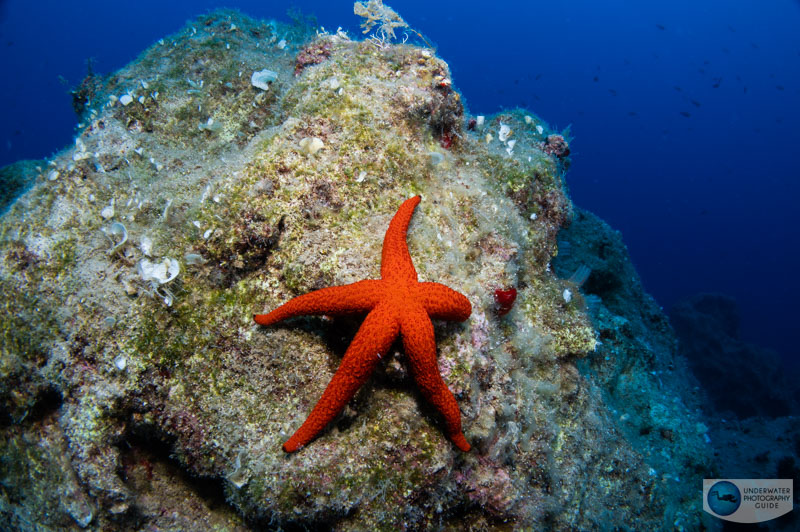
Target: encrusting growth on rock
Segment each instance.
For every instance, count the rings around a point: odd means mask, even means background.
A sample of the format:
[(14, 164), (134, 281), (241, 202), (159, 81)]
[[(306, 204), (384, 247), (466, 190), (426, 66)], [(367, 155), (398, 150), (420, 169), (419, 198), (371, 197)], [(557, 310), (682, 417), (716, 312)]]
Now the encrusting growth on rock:
[(363, 312), (368, 314), (346, 352), (336, 373), (307, 419), (282, 448), (287, 452), (295, 452), (315, 438), (339, 413), (372, 373), (381, 357), (386, 354), (397, 335), (401, 335), (410, 370), (422, 394), (444, 417), (446, 434), (460, 450), (469, 451), (471, 447), (462, 433), (460, 412), (457, 402), (440, 375), (436, 358), (436, 346), (431, 318), (458, 321), (465, 321), (471, 314), (471, 304), (465, 296), (439, 283), (419, 282), (406, 243), (408, 224), (421, 197), (414, 196), (403, 203), (389, 225), (383, 242), (380, 280), (366, 280), (347, 285), (326, 288), (296, 297), (267, 314), (253, 316), (257, 324), (270, 325), (288, 318), (303, 315), (343, 315)]

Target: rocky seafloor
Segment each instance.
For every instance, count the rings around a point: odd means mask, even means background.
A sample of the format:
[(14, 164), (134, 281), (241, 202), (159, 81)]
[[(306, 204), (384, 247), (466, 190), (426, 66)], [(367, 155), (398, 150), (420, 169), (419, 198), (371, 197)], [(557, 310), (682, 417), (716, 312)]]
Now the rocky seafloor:
[[(528, 110), (512, 110), (480, 119), (466, 110), (445, 63), (430, 48), (351, 38), (221, 11), (199, 17), (177, 33), (159, 40), (130, 65), (105, 78), (89, 77), (74, 93), (82, 118), (74, 144), (51, 159), (3, 169), (28, 188), (0, 218), (0, 424), (0, 527), (27, 530), (164, 530), (333, 529), (337, 530), (698, 529), (702, 523), (701, 479), (713, 471), (710, 441), (698, 410), (697, 387), (676, 351), (674, 336), (662, 311), (643, 290), (619, 234), (592, 215), (573, 206), (566, 191), (569, 139)], [(408, 245), (421, 280), (442, 282), (468, 296), (474, 311), (465, 323), (435, 322), (440, 371), (460, 405), (465, 435), (474, 448), (463, 454), (447, 440), (435, 411), (421, 399), (405, 367), (400, 343), (334, 423), (302, 451), (287, 455), (280, 446), (303, 421), (332, 376), (360, 321), (303, 317), (269, 329), (254, 325), (252, 316), (314, 289), (379, 277), (382, 236), (400, 202), (418, 193), (423, 197), (409, 228)], [(494, 291), (514, 287), (519, 295), (507, 315), (499, 313)]]

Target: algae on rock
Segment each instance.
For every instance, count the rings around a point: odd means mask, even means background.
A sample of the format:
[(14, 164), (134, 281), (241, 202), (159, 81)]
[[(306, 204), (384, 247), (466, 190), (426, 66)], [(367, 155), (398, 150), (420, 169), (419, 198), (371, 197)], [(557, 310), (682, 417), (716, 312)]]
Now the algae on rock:
[[(569, 158), (546, 150), (551, 129), (521, 109), (492, 116), (473, 131), (466, 128), (462, 97), (451, 86), (448, 65), (429, 50), (410, 45), (387, 46), (250, 19), (233, 11), (207, 14), (149, 48), (137, 61), (106, 79), (99, 106), (87, 111), (75, 145), (55, 156), (0, 221), (0, 284), (3, 300), (3, 422), (15, 429), (0, 440), (3, 483), (17, 485), (21, 496), (0, 495), (4, 525), (23, 527), (36, 520), (49, 527), (106, 527), (134, 517), (139, 526), (185, 526), (205, 520), (221, 527), (437, 528), (549, 526), (584, 529), (603, 525), (645, 529), (670, 525), (697, 508), (680, 498), (664, 476), (680, 470), (684, 482), (691, 482), (679, 448), (652, 473), (652, 459), (619, 420), (597, 370), (580, 371), (578, 361), (601, 353), (596, 306), (551, 269), (559, 232), (574, 215), (563, 181)], [(331, 378), (358, 321), (306, 319), (267, 329), (254, 326), (251, 316), (313, 289), (378, 277), (381, 239), (398, 204), (416, 193), (424, 197), (409, 227), (408, 246), (421, 279), (442, 282), (467, 295), (475, 309), (466, 324), (435, 323), (440, 370), (461, 407), (465, 432), (476, 450), (462, 455), (444, 437), (440, 420), (418, 399), (399, 350), (390, 354), (336, 422), (302, 452), (286, 457), (280, 445), (303, 420)], [(30, 452), (42, 430), (52, 443), (31, 463), (43, 470), (66, 467), (80, 511), (71, 510), (46, 481), (21, 483), (24, 472), (9, 465), (14, 457)], [(170, 298), (136, 271), (141, 260), (178, 259), (181, 274), (169, 284)], [(518, 288), (517, 305), (503, 318), (495, 312), (493, 292), (507, 285)], [(130, 239), (117, 249), (102, 232), (116, 221), (124, 223)], [(268, 68), (278, 74), (266, 92), (251, 85), (251, 74)], [(688, 409), (675, 408), (666, 427), (694, 420)], [(686, 434), (702, 464), (702, 434)], [(314, 154), (300, 145), (313, 137), (323, 144)], [(295, 63), (311, 47), (320, 61)], [(170, 518), (153, 502), (160, 497), (168, 506)], [(627, 358), (639, 346), (618, 345)], [(645, 360), (634, 369), (637, 376), (650, 370)]]

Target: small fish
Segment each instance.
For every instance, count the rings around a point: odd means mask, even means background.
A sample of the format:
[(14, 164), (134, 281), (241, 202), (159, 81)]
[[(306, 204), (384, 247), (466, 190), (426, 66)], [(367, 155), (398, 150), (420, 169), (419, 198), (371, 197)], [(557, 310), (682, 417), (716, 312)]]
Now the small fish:
[(690, 118), (691, 116), (691, 114), (689, 112), (685, 111), (681, 111), (680, 114), (681, 115), (687, 118)]
[(662, 31), (666, 30), (665, 26), (664, 26), (661, 24), (655, 24), (655, 25), (658, 29)]
[(689, 101), (696, 107), (700, 107), (701, 105), (701, 103), (696, 100), (693, 100), (693, 99)]
[(593, 80), (594, 82), (598, 82), (599, 81), (599, 77), (598, 76), (594, 76)]
[(784, 91), (784, 86), (780, 85), (776, 85), (776, 89), (780, 91)]
[(612, 96), (616, 96), (617, 95), (617, 91), (613, 89), (608, 89), (608, 91)]
[(714, 83), (712, 85), (713, 88), (719, 88), (721, 84), (722, 78), (720, 77), (718, 78), (713, 78)]
[(638, 113), (635, 111), (629, 111), (627, 114), (632, 117), (638, 116)]
[(674, 87), (673, 85), (673, 89), (679, 92), (683, 91), (681, 90), (683, 89), (679, 86), (675, 85)]
[(539, 80), (543, 75), (544, 74), (540, 73), (535, 76), (535, 80)]

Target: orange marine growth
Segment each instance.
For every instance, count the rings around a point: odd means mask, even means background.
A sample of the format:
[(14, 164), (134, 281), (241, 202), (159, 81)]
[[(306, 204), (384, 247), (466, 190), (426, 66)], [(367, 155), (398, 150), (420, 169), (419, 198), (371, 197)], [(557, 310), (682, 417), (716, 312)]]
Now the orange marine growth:
[(295, 452), (316, 437), (340, 412), (372, 373), (381, 357), (385, 355), (396, 337), (401, 334), (410, 371), (422, 394), (443, 415), (446, 434), (460, 450), (469, 451), (471, 447), (462, 433), (460, 410), (454, 397), (447, 387), (438, 370), (434, 332), (431, 318), (458, 321), (465, 321), (471, 313), (471, 304), (465, 296), (439, 283), (419, 282), (406, 243), (408, 224), (421, 197), (415, 196), (403, 202), (390, 224), (383, 242), (380, 280), (364, 280), (348, 285), (325, 288), (294, 298), (267, 314), (253, 316), (256, 323), (266, 326), (299, 315), (342, 315), (362, 312), (368, 314), (347, 350), (337, 371), (305, 422), (283, 446), (285, 452)]

